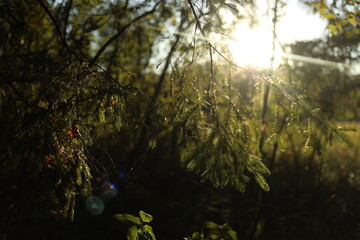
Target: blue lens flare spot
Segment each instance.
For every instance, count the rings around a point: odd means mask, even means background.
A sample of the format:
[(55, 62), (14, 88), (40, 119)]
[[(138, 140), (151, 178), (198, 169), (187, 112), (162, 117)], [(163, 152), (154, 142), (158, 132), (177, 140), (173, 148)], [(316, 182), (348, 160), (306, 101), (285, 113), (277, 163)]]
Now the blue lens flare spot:
[(119, 172), (118, 172), (120, 177), (123, 178), (125, 178), (126, 177), (126, 173), (120, 170)]
[(91, 196), (87, 198), (85, 202), (86, 208), (90, 213), (94, 215), (98, 215), (102, 213), (104, 209), (104, 205), (103, 201), (99, 198), (95, 196)]
[(107, 181), (102, 184), (102, 189), (104, 197), (115, 197), (117, 194), (117, 189), (115, 185), (110, 182)]

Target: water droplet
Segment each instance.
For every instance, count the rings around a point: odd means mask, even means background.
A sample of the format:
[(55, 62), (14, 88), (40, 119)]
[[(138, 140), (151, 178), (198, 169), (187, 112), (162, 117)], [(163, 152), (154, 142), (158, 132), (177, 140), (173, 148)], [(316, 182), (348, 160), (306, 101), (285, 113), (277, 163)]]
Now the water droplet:
[(90, 213), (94, 215), (98, 215), (102, 213), (104, 209), (104, 205), (103, 201), (99, 198), (95, 196), (91, 196), (87, 198), (85, 202), (86, 208)]

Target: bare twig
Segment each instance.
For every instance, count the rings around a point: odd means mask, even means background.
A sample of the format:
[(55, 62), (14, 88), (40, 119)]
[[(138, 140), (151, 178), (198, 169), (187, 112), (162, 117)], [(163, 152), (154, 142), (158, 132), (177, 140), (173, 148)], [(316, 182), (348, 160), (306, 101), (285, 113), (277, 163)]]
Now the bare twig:
[(189, 0), (188, 1), (189, 4), (195, 19), (196, 25), (199, 29), (203, 36), (205, 36), (205, 34), (203, 30), (200, 22), (198, 18), (192, 2), (193, 1)]

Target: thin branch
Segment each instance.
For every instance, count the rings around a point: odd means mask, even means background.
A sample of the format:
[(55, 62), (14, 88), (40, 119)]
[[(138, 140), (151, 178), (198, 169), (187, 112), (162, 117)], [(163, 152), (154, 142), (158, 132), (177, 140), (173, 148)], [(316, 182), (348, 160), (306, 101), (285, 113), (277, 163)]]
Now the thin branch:
[(73, 50), (71, 50), (66, 41), (63, 35), (59, 25), (47, 6), (43, 1), (44, 0), (38, 0), (38, 2), (43, 9), (47, 14), (53, 23), (55, 27), (57, 33), (61, 41), (67, 50), (77, 59), (82, 62), (84, 62), (84, 60), (79, 57)]
[[(268, 105), (270, 89), (270, 85), (268, 83), (265, 87), (263, 98), (263, 106), (261, 124), (262, 122), (261, 136), (260, 140), (259, 145), (260, 152), (264, 155), (263, 146), (265, 140), (266, 134), (265, 130), (266, 128), (266, 116), (268, 109)], [(278, 9), (278, 0), (275, 0), (275, 4), (273, 10), (273, 14), (274, 14), (272, 22), (273, 22), (273, 27), (272, 34), (273, 32), (272, 41), (272, 51), (273, 51), (271, 59), (271, 69), (273, 66), (275, 58), (275, 54), (274, 54), (276, 47), (276, 32)]]
[(203, 30), (200, 22), (198, 18), (192, 2), (191, 0), (188, 0), (188, 2), (190, 6), (194, 16), (196, 23), (196, 24), (203, 36), (205, 36), (205, 34)]
[(98, 59), (100, 56), (112, 42), (119, 38), (132, 24), (136, 22), (150, 14), (154, 12), (159, 4), (160, 4), (160, 0), (150, 11), (146, 12), (132, 20), (121, 28), (121, 29), (118, 30), (118, 33), (113, 36), (105, 42), (103, 46), (102, 46), (91, 60), (89, 64), (89, 66), (93, 65)]
[(211, 45), (209, 45), (209, 49), (210, 63), (210, 67), (211, 81), (209, 82), (208, 89), (208, 94), (210, 93), (210, 89), (211, 87), (211, 91), (213, 87), (215, 82), (215, 78), (213, 66), (213, 58), (212, 49)]
[(73, 0), (69, 0), (69, 2), (68, 0), (65, 6), (64, 12), (65, 12), (64, 20), (63, 29), (63, 36), (65, 40), (66, 38), (66, 29), (68, 24), (70, 13), (71, 8), (73, 3)]
[(155, 103), (159, 96), (161, 91), (162, 85), (165, 79), (166, 73), (171, 61), (172, 56), (174, 53), (178, 44), (180, 41), (181, 37), (178, 35), (176, 35), (176, 39), (171, 48), (168, 54), (164, 68), (160, 76), (153, 95), (152, 98), (151, 104)]

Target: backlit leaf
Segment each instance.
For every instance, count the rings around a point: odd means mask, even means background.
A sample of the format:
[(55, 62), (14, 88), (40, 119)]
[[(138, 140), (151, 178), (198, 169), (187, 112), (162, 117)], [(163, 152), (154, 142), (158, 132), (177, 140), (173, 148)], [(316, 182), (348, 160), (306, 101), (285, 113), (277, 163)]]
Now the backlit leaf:
[(208, 222), (210, 221), (206, 222), (205, 221), (205, 225), (204, 223), (205, 227), (212, 229), (215, 229), (219, 227), (219, 225), (213, 222)]
[(127, 240), (138, 240), (139, 238), (139, 234), (138, 236), (139, 230), (136, 226), (133, 226), (129, 228), (127, 234)]
[(353, 25), (355, 25), (356, 21), (355, 16), (354, 15), (350, 15), (348, 19), (349, 23)]
[(150, 236), (150, 239), (152, 240), (156, 240), (152, 227), (149, 225), (144, 225), (143, 230), (146, 235)]
[(140, 217), (143, 222), (148, 223), (152, 221), (153, 219), (153, 217), (149, 214), (146, 213), (142, 211), (139, 212)]
[(236, 232), (232, 230), (228, 230), (227, 233), (230, 237), (231, 239), (232, 240), (238, 240), (237, 235), (237, 233)]
[(330, 33), (335, 34), (337, 30), (337, 27), (335, 25), (331, 24), (330, 24), (326, 27), (332, 32)]
[(117, 214), (113, 216), (115, 217), (115, 218), (120, 221), (124, 223), (127, 223), (139, 225), (141, 224), (141, 221), (139, 217), (136, 217), (132, 215), (128, 214)]

